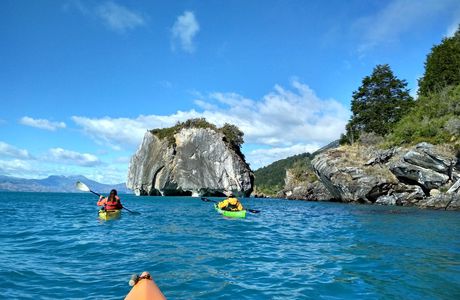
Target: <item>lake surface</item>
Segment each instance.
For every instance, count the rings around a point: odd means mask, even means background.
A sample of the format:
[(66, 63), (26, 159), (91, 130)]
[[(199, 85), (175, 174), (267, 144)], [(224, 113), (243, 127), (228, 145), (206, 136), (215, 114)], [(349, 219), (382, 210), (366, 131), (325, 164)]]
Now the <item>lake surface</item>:
[(97, 218), (96, 197), (90, 194), (12, 193), (0, 193), (0, 299), (122, 299), (130, 290), (128, 283), (131, 274), (149, 271), (168, 299), (460, 299), (460, 213), (402, 208), (264, 199), (243, 199), (243, 203), (250, 208), (262, 210), (260, 214), (249, 214), (245, 220), (226, 219), (215, 212), (211, 203), (203, 202), (196, 198), (121, 196), (126, 207), (142, 214), (134, 216), (125, 211), (120, 219), (104, 222)]

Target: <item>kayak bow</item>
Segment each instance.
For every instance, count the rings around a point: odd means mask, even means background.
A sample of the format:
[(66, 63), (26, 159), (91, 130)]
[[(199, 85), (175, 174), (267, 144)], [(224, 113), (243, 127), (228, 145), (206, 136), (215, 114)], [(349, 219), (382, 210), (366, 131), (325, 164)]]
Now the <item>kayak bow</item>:
[(214, 204), (214, 206), (217, 212), (221, 214), (226, 217), (239, 218), (245, 218), (246, 216), (246, 210), (236, 211), (230, 211), (222, 210), (219, 208), (218, 208), (217, 204)]
[(125, 298), (125, 300), (166, 300), (166, 298), (158, 287), (155, 283), (153, 279), (148, 272), (144, 272), (137, 282), (135, 282), (131, 290)]

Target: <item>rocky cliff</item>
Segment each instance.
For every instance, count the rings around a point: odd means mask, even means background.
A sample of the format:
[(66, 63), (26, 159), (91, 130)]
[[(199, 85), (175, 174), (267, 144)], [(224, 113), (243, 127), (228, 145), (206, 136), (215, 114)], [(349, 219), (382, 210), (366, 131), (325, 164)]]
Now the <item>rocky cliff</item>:
[(221, 196), (230, 191), (240, 195), (249, 195), (253, 188), (253, 174), (243, 156), (232, 148), (223, 133), (213, 128), (182, 128), (167, 138), (160, 138), (150, 131), (146, 132), (142, 143), (130, 162), (127, 184), (128, 188), (132, 189), (136, 195), (166, 195)]
[(285, 185), (284, 189), (279, 192), (276, 196), (279, 198), (284, 198), (292, 200), (326, 201), (333, 199), (331, 195), (324, 185), (308, 170), (301, 172), (296, 168), (286, 170)]
[(460, 192), (458, 187), (460, 178), (460, 164), (454, 151), (448, 147), (436, 146), (426, 143), (421, 143), (411, 148), (394, 148), (387, 150), (380, 150), (369, 147), (343, 147), (327, 151), (317, 156), (312, 162), (313, 168), (321, 182), (331, 195), (331, 200), (346, 202), (372, 203), (390, 205), (418, 206), (439, 209), (460, 209)]

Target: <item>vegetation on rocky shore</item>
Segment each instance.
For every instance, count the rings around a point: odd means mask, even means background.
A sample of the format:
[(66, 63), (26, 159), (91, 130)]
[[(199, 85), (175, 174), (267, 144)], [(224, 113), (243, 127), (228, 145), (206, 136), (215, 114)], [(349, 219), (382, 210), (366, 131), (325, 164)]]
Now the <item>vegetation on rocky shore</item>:
[(151, 133), (156, 136), (161, 140), (167, 139), (170, 146), (175, 145), (175, 139), (174, 135), (183, 129), (190, 128), (201, 128), (210, 129), (223, 134), (224, 136), (224, 142), (228, 143), (233, 150), (239, 155), (244, 158), (244, 156), (241, 151), (241, 146), (244, 142), (243, 138), (244, 134), (238, 127), (232, 124), (225, 123), (222, 127), (218, 128), (217, 126), (213, 124), (208, 122), (205, 118), (193, 118), (195, 119), (190, 119), (183, 122), (177, 122), (175, 126), (167, 128), (159, 128), (150, 130)]
[[(389, 65), (377, 65), (371, 75), (364, 78), (360, 87), (353, 94), (353, 99), (351, 103), (352, 116), (346, 127), (347, 131), (341, 138), (341, 144), (365, 143), (370, 141), (369, 134), (373, 135), (373, 142), (383, 147), (403, 145), (412, 145), (422, 142), (428, 142), (434, 144), (450, 143), (460, 147), (460, 26), (453, 37), (443, 39), (440, 45), (434, 46), (428, 55), (425, 64), (425, 72), (419, 82), (418, 98), (414, 102), (409, 95), (409, 91), (406, 87), (407, 83), (393, 75)], [(363, 140), (359, 140), (362, 134), (367, 134)]]
[[(411, 148), (423, 141), (435, 145), (438, 152), (443, 148), (448, 149), (450, 157), (460, 159), (460, 26), (453, 37), (444, 38), (440, 44), (433, 47), (428, 55), (425, 64), (425, 73), (419, 81), (418, 97), (414, 100), (410, 95), (406, 81), (394, 75), (389, 65), (385, 64), (376, 66), (371, 74), (363, 78), (362, 84), (353, 94), (351, 104), (352, 116), (346, 127), (346, 134), (341, 136), (340, 142), (343, 146), (338, 150), (343, 158), (336, 167), (344, 174), (351, 177), (362, 176), (352, 172), (365, 170), (368, 174), (388, 178), (387, 183), (394, 181), (394, 176), (389, 170), (380, 168), (384, 162), (379, 160), (387, 154), (385, 149), (394, 149), (393, 147)], [(283, 173), (291, 179), (295, 176), (300, 180), (300, 185), (309, 186), (317, 180), (313, 174), (312, 162), (313, 157), (308, 153), (276, 162), (269, 166), (255, 171), (256, 190), (264, 192), (268, 195), (286, 195), (293, 192), (283, 190), (281, 175)], [(371, 167), (357, 157), (367, 158), (374, 157), (377, 163)], [(451, 174), (460, 167), (458, 161), (449, 175), (451, 181), (457, 177)], [(269, 174), (276, 174), (276, 180), (265, 180)], [(334, 153), (329, 153), (328, 159), (334, 159)], [(298, 198), (305, 198), (301, 194)], [(381, 171), (385, 174), (376, 174)]]
[(303, 153), (305, 154), (296, 155), (277, 161), (269, 165), (259, 169), (254, 172), (256, 189), (255, 194), (274, 195), (283, 188), (285, 184), (285, 179), (287, 169), (295, 169), (297, 175), (298, 173), (302, 174), (304, 170), (310, 168), (306, 165), (310, 163), (311, 153)]

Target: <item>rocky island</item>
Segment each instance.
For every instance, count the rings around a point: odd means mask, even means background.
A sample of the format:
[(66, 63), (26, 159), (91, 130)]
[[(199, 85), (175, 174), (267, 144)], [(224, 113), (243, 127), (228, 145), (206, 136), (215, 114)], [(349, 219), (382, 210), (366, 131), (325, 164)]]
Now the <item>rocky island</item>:
[(221, 129), (203, 119), (192, 119), (169, 128), (151, 130), (146, 132), (142, 143), (131, 159), (128, 174), (127, 187), (133, 190), (136, 195), (191, 196), (225, 196), (226, 191), (249, 197), (253, 189), (253, 174), (245, 160), (244, 155), (240, 152), (240, 147), (243, 142), (243, 133), (235, 126), (226, 123)]

